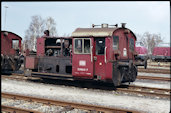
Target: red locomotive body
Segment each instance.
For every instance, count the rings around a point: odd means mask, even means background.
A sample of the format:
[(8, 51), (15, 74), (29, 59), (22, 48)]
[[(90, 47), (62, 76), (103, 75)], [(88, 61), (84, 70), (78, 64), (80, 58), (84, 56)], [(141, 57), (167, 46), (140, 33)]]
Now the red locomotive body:
[[(137, 66), (142, 66), (146, 65), (145, 61), (141, 62), (135, 61), (135, 56), (137, 55), (135, 51), (135, 44), (136, 38), (133, 32), (129, 28), (125, 28), (124, 24), (120, 27), (109, 28), (107, 24), (102, 24), (102, 28), (78, 28), (73, 32), (71, 37), (55, 37), (45, 36), (41, 38), (38, 38), (37, 43), (37, 56), (32, 58), (33, 61), (39, 60), (36, 62), (30, 62), (29, 57), (30, 56), (26, 57), (25, 68), (25, 76), (38, 76), (44, 78), (58, 78), (56, 77), (79, 79), (86, 79), (106, 81), (111, 82), (113, 81), (114, 85), (117, 86), (124, 82), (131, 82), (135, 81), (137, 74)], [(32, 63), (37, 64), (37, 67), (29, 67)]]
[(146, 47), (143, 46), (145, 45), (141, 42), (136, 42), (136, 50), (137, 54), (138, 54), (136, 58), (138, 60), (140, 60), (145, 61), (143, 60), (148, 59), (148, 52)]
[(8, 31), (1, 31), (1, 72), (4, 71), (14, 70), (18, 70), (20, 67), (23, 60), (22, 60), (21, 56), (20, 52), (21, 54), (21, 44), (22, 38), (16, 34)]
[(171, 54), (170, 53), (171, 49), (169, 44), (160, 44), (160, 45), (155, 47), (153, 50), (152, 56), (152, 60), (157, 61), (171, 61)]

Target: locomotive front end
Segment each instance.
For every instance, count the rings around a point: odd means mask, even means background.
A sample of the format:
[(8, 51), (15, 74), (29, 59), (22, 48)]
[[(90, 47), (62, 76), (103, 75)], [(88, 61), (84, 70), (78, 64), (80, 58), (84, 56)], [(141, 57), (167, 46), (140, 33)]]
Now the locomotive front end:
[(145, 70), (147, 66), (147, 59), (145, 59), (142, 61), (136, 59), (137, 55), (138, 55), (136, 51), (135, 45), (136, 41), (136, 37), (132, 31), (130, 30), (131, 29), (125, 28), (125, 22), (124, 25), (122, 23), (122, 27), (114, 32), (113, 37), (113, 57), (112, 61), (113, 65), (113, 74), (112, 79), (115, 86), (119, 86), (122, 83), (129, 82), (133, 82), (136, 80), (137, 74), (137, 67), (140, 66), (144, 66)]
[[(72, 34), (74, 47), (73, 48), (73, 55), (72, 62), (73, 60), (72, 69), (72, 75), (76, 77), (80, 77), (88, 79), (100, 80), (102, 81), (113, 82), (115, 86), (118, 86), (125, 82), (131, 82), (135, 81), (137, 74), (137, 66), (145, 66), (146, 68), (147, 62), (147, 61), (141, 62), (143, 61), (136, 61), (135, 58), (137, 55), (135, 51), (135, 47), (136, 37), (133, 32), (129, 29), (125, 27), (126, 23), (123, 23), (121, 27), (118, 27), (118, 25), (113, 25), (103, 24), (102, 23), (101, 28), (94, 28), (97, 26), (101, 26), (99, 25), (92, 25), (93, 28), (77, 28)], [(86, 44), (88, 44), (89, 50), (88, 54), (85, 51)], [(79, 47), (81, 51), (77, 52), (78, 48), (76, 47)], [(115, 26), (113, 27), (108, 27), (110, 26)]]

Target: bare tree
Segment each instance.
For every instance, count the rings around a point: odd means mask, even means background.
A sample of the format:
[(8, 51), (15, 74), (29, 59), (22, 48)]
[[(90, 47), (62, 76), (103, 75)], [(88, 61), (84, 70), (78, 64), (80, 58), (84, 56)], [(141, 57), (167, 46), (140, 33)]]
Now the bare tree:
[(52, 36), (56, 36), (57, 35), (56, 24), (53, 18), (51, 17), (49, 17), (47, 18), (45, 24), (46, 22), (45, 26), (46, 30), (49, 30), (50, 32), (51, 37)]
[(30, 33), (29, 29), (25, 31), (25, 40), (23, 42), (24, 46), (23, 44), (24, 47), (24, 51), (25, 50), (27, 49), (32, 50), (33, 45), (33, 41), (30, 41), (30, 37), (31, 33)]
[(142, 38), (142, 35), (137, 33), (135, 33), (137, 40), (135, 41), (140, 42)]
[(52, 17), (48, 17), (46, 20), (42, 19), (42, 17), (38, 15), (33, 16), (31, 17), (32, 21), (31, 22), (28, 29), (25, 32), (25, 39), (26, 41), (24, 42), (27, 47), (25, 48), (31, 50), (36, 51), (36, 40), (37, 42), (36, 38), (41, 37), (43, 34), (45, 30), (49, 30), (50, 31), (50, 35), (57, 35), (56, 26), (56, 24), (53, 18)]
[(163, 42), (163, 41), (160, 34), (151, 34), (148, 32), (146, 32), (142, 35), (139, 36), (141, 37), (140, 41), (144, 43), (145, 46), (148, 50), (148, 54), (151, 54), (155, 46), (156, 46), (162, 42)]
[(26, 44), (30, 47), (27, 47), (31, 50), (36, 51), (36, 38), (42, 36), (43, 35), (44, 27), (44, 20), (40, 17), (42, 16), (36, 15), (31, 17), (32, 19), (32, 20), (30, 24), (28, 29), (26, 30), (25, 35), (25, 39), (28, 40), (24, 43), (28, 43)]

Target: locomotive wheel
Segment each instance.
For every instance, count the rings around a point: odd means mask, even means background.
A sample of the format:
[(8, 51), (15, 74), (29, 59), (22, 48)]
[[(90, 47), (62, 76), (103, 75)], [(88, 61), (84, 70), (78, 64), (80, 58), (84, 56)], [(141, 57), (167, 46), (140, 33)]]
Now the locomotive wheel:
[(15, 67), (16, 67), (15, 71), (19, 70), (21, 66), (24, 61), (24, 56), (20, 56), (19, 59), (18, 58), (15, 62)]

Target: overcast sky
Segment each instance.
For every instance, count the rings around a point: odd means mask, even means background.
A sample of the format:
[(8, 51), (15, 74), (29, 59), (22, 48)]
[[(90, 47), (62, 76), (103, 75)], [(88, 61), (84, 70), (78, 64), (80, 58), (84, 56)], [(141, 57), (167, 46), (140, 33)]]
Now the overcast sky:
[[(70, 35), (76, 28), (80, 27), (84, 28), (89, 27), (93, 24), (99, 24), (106, 23), (114, 25), (118, 23), (120, 27), (120, 23), (127, 23), (126, 27), (130, 29), (135, 33), (142, 34), (147, 31), (151, 33), (160, 33), (162, 37), (164, 42), (170, 42), (170, 2), (168, 1), (138, 2), (131, 1), (125, 2), (115, 2), (109, 1), (111, 2), (1, 2), (1, 30), (5, 30), (13, 32), (24, 38), (25, 32), (28, 28), (31, 21), (31, 17), (35, 15), (40, 15), (44, 19), (50, 16), (55, 20), (56, 24), (56, 28), (59, 36), (63, 36), (65, 33)], [(6, 26), (4, 26), (5, 21), (5, 9), (7, 9), (6, 12)], [(8, 6), (8, 8), (5, 8), (5, 6)]]

